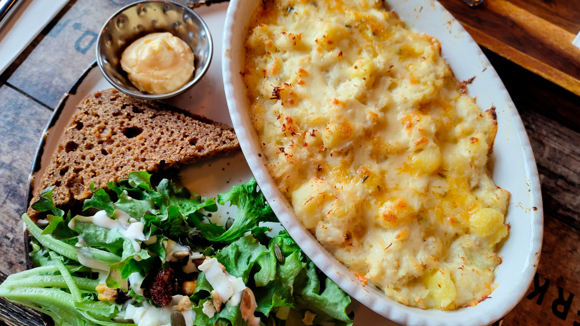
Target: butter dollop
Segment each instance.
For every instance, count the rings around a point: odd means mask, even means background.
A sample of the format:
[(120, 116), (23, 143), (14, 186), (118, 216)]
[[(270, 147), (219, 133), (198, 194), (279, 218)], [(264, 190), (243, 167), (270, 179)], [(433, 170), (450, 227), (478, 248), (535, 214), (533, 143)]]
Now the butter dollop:
[(128, 75), (129, 80), (140, 90), (151, 94), (165, 94), (178, 90), (192, 78), (194, 70), (194, 55), (191, 49), (184, 41), (168, 32), (162, 33), (151, 33), (135, 41), (124, 50), (121, 57), (121, 67)]

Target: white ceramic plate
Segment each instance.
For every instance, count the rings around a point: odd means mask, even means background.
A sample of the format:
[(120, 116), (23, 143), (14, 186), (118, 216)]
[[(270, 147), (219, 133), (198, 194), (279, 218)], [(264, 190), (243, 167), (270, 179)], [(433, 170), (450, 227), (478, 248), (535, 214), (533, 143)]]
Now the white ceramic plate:
[[(208, 24), (215, 42), (215, 55), (208, 71), (202, 80), (193, 88), (184, 94), (167, 102), (177, 107), (232, 126), (232, 123), (227, 109), (221, 74), (221, 47), (224, 24), (228, 3), (197, 9), (196, 10)], [(79, 78), (57, 106), (45, 132), (37, 153), (31, 175), (37, 177), (31, 179), (30, 187), (37, 186), (66, 128), (72, 120), (72, 116), (77, 112), (76, 105), (86, 96), (96, 91), (113, 87), (104, 79), (95, 61)], [(203, 196), (215, 196), (219, 193), (229, 191), (232, 186), (247, 182), (253, 176), (242, 153), (238, 153), (222, 157), (218, 157), (180, 168), (179, 172), (180, 182), (189, 189)], [(355, 311), (355, 325), (395, 325), (354, 300), (350, 308)], [(230, 216), (235, 216), (235, 208), (220, 207), (217, 213), (212, 214), (212, 220), (224, 222)], [(268, 225), (274, 228), (274, 232), (280, 231), (279, 224), (273, 224)]]
[(499, 285), (489, 298), (475, 307), (465, 308), (454, 311), (423, 310), (402, 305), (391, 300), (375, 287), (362, 285), (349, 270), (325, 250), (297, 219), (290, 204), (280, 192), (265, 167), (266, 162), (259, 142), (248, 115), (249, 103), (240, 73), (244, 58), (244, 42), (250, 18), (261, 0), (233, 0), (228, 8), (223, 47), (223, 71), (225, 91), (232, 120), (242, 148), (249, 165), (265, 195), (285, 228), (318, 267), (350, 295), (377, 313), (398, 323), (409, 325), (487, 325), (499, 319), (511, 310), (524, 295), (534, 275), (541, 250), (543, 227), (543, 210), (537, 169), (526, 132), (516, 109), (499, 77), (479, 47), (457, 21), (437, 2), (430, 0), (385, 1), (411, 29), (434, 36), (441, 42), (443, 56), (453, 70), (458, 80), (467, 80), (475, 76), (473, 83), (468, 86), (469, 94), (477, 99), (477, 103), (483, 110), (496, 106), (499, 128), (489, 165), (497, 185), (511, 192), (509, 211), (505, 221), (511, 225), (510, 235), (499, 251), (503, 261), (496, 273), (496, 281)]

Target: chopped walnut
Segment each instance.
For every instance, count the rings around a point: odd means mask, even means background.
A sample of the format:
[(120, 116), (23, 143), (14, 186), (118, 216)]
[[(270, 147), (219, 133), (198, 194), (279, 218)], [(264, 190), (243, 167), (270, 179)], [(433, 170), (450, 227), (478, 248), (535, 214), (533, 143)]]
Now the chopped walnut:
[(221, 311), (221, 307), (222, 303), (221, 297), (217, 291), (215, 290), (213, 290), (211, 294), (212, 294), (212, 298), (213, 304), (215, 308), (218, 313)]
[(192, 309), (192, 303), (189, 298), (188, 296), (183, 296), (179, 301), (176, 308), (177, 311), (187, 311)]
[(117, 289), (112, 289), (107, 287), (106, 284), (101, 284), (97, 285), (96, 290), (98, 294), (98, 300), (103, 301), (113, 301), (117, 299), (118, 293)]
[(189, 256), (189, 251), (183, 250), (179, 251), (177, 251), (173, 252), (173, 256), (176, 260), (180, 260), (184, 258)]
[(254, 294), (253, 293), (250, 288), (246, 288), (243, 292), (240, 309), (243, 321), (247, 321), (253, 315), (257, 306), (257, 305)]
[(193, 262), (196, 266), (196, 268), (203, 264), (207, 259), (209, 257), (204, 257), (206, 258), (199, 258), (193, 259)]

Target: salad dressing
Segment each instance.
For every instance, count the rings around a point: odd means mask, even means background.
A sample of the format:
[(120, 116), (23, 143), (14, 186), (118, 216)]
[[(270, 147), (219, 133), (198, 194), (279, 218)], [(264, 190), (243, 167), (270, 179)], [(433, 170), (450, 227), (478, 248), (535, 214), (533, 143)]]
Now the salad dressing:
[(104, 284), (109, 276), (110, 271), (110, 266), (104, 262), (94, 258), (87, 247), (83, 247), (76, 250), (80, 264), (84, 266), (88, 267), (92, 269), (94, 273), (98, 273), (99, 284)]
[(144, 277), (138, 272), (133, 272), (129, 277), (129, 282), (131, 287), (136, 294), (143, 295), (143, 290), (141, 287), (142, 281), (143, 283)]
[[(171, 261), (176, 261), (185, 257), (186, 255), (184, 254), (186, 251), (188, 256), (190, 252), (190, 248), (186, 246), (184, 246), (170, 239), (168, 239), (163, 245), (166, 253), (165, 260), (166, 262)], [(183, 255), (179, 259), (180, 254)]]
[(87, 244), (85, 240), (83, 239), (85, 238), (79, 237), (76, 245), (78, 247), (85, 247)]
[(192, 254), (191, 252), (186, 265), (182, 267), (182, 271), (187, 274), (193, 273), (195, 272), (199, 272), (195, 263), (194, 264), (194, 260), (199, 259), (201, 259), (205, 257), (202, 253), (197, 252), (193, 252)]
[[(139, 326), (159, 325), (166, 326), (170, 326), (170, 316), (176, 310), (179, 300), (184, 296), (180, 295), (175, 295), (167, 306), (160, 308), (154, 306), (145, 301), (143, 303), (143, 307), (136, 307), (132, 305), (128, 305), (126, 310), (125, 317), (127, 319), (131, 319)], [(192, 310), (188, 310), (184, 311), (180, 311), (184, 318), (187, 326), (192, 326), (196, 316), (196, 313)]]
[(76, 250), (78, 255), (79, 263), (85, 266), (96, 270), (100, 272), (103, 271), (108, 275), (109, 273), (110, 266), (103, 262), (94, 258), (92, 254), (90, 253), (88, 248), (84, 247)]
[(111, 219), (104, 210), (98, 211), (95, 215), (86, 217), (78, 215), (69, 222), (69, 228), (74, 229), (77, 221), (87, 223), (92, 223), (98, 226), (110, 229), (117, 229), (121, 234), (132, 242), (135, 251), (140, 252), (142, 247), (138, 241), (146, 241), (149, 239), (144, 234), (144, 223), (140, 222), (133, 218), (125, 212), (117, 209), (115, 209), (113, 216), (117, 216), (117, 219)]

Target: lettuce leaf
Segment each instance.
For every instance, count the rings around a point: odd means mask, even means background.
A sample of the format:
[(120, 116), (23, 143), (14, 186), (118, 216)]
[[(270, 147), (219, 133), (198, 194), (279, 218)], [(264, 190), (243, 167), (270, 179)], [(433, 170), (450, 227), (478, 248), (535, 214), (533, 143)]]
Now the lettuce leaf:
[(43, 231), (42, 230), (42, 234), (52, 234), (52, 233), (57, 227), (59, 223), (63, 222), (63, 217), (59, 216), (51, 215), (47, 215), (47, 220), (49, 221), (49, 225), (45, 227)]
[(36, 240), (34, 239), (33, 238), (31, 242), (32, 250), (30, 253), (30, 257), (32, 265), (37, 267), (44, 266), (51, 264), (52, 264), (51, 259), (49, 255), (49, 251), (37, 244)]
[(347, 325), (352, 325), (352, 320), (346, 313), (346, 309), (351, 301), (349, 296), (345, 293), (329, 278), (325, 278), (325, 290), (320, 294), (320, 281), (314, 264), (309, 260), (307, 267), (296, 280), (295, 289), (295, 297), (296, 308), (300, 311), (304, 311), (308, 310), (316, 314), (314, 325), (326, 321), (334, 320), (343, 322)]
[(152, 189), (152, 185), (150, 180), (152, 175), (145, 171), (136, 171), (130, 173), (128, 178), (127, 181), (129, 185), (135, 188), (141, 188), (146, 190), (150, 190)]
[[(243, 278), (245, 283), (251, 287), (257, 302), (257, 307), (256, 311), (268, 317), (280, 307), (285, 306), (294, 308), (303, 316), (306, 310), (316, 314), (315, 324), (327, 322), (343, 325), (352, 325), (352, 318), (346, 314), (346, 309), (350, 303), (350, 297), (340, 290), (336, 284), (322, 274), (318, 273), (313, 263), (306, 257), (287, 233), (283, 231), (271, 240), (268, 248), (263, 245), (251, 234), (238, 239), (217, 253), (215, 258), (226, 267), (229, 274)], [(205, 277), (204, 273), (200, 273), (197, 283), (197, 287), (192, 297), (193, 301), (198, 301), (198, 309), (201, 313), (203, 302), (211, 298), (210, 294), (213, 289)], [(204, 315), (197, 317), (201, 321), (209, 323), (199, 325), (212, 325), (222, 318), (232, 323), (236, 322), (235, 316), (220, 312), (213, 319)], [(275, 255), (275, 245), (277, 245), (284, 256), (284, 261), (281, 265)], [(325, 288), (321, 293), (321, 281), (324, 281)]]
[(114, 207), (126, 213), (132, 217), (138, 220), (147, 214), (156, 212), (153, 198), (142, 199), (142, 200), (130, 197), (127, 190), (124, 190), (119, 196), (118, 201), (114, 203)]
[(267, 248), (262, 245), (251, 235), (248, 235), (241, 238), (218, 252), (215, 258), (226, 267), (227, 272), (236, 277), (241, 277), (247, 284), (252, 268), (257, 260), (268, 252)]
[(188, 216), (196, 212), (201, 209), (211, 212), (217, 211), (217, 206), (214, 198), (204, 199), (196, 194), (191, 194), (187, 188), (176, 188), (172, 180), (163, 179), (156, 188), (160, 195), (160, 196), (155, 199), (155, 203), (160, 208), (160, 217), (167, 217), (170, 207), (174, 207), (178, 209), (183, 216)]
[(103, 210), (106, 211), (108, 216), (113, 216), (115, 208), (112, 201), (107, 193), (104, 189), (100, 188), (95, 191), (94, 187), (94, 183), (90, 183), (90, 189), (93, 193), (93, 196), (85, 201), (83, 205), (83, 211), (92, 208), (99, 210)]
[(227, 321), (225, 324), (231, 323), (232, 326), (246, 326), (247, 322), (243, 321), (239, 307), (231, 307), (231, 301), (227, 302), (225, 307), (218, 313), (217, 313), (211, 318), (206, 315), (202, 310), (205, 302), (212, 299), (207, 299), (201, 300), (197, 306), (192, 308), (196, 313), (194, 325), (221, 325), (220, 321)]
[[(82, 222), (75, 220), (75, 225), (73, 229), (78, 232), (80, 237), (91, 247), (98, 247), (107, 249), (109, 252), (121, 257), (119, 262), (114, 263), (110, 267), (110, 271), (113, 276), (113, 271), (118, 270), (121, 278), (125, 279), (135, 272), (139, 272), (145, 275), (155, 266), (155, 257), (152, 257), (147, 250), (139, 248), (135, 248), (134, 243), (129, 239), (122, 235), (118, 228), (110, 229), (98, 226), (92, 223)], [(109, 277), (107, 280), (107, 286), (114, 288), (120, 286), (115, 278)]]
[(256, 311), (260, 312), (268, 317), (272, 311), (276, 308), (284, 306), (294, 307), (294, 301), (290, 293), (289, 288), (279, 281), (274, 281), (266, 287), (258, 287), (253, 291), (256, 298), (257, 307)]
[[(73, 230), (69, 228), (68, 224), (72, 218), (71, 215), (70, 210), (62, 219), (57, 217), (51, 219), (51, 214), (47, 218), (51, 223), (43, 230), (42, 234), (52, 234), (53, 237), (59, 240), (66, 242), (70, 244), (77, 243), (78, 233)], [(54, 229), (51, 228), (54, 226)]]
[(41, 197), (36, 202), (31, 205), (33, 209), (39, 212), (43, 212), (50, 211), (54, 216), (63, 217), (64, 215), (64, 211), (60, 209), (56, 208), (53, 201), (52, 194), (54, 187), (50, 187), (45, 189), (41, 192)]
[(230, 243), (255, 227), (261, 222), (278, 222), (277, 218), (262, 193), (258, 190), (258, 186), (256, 181), (253, 177), (250, 181), (242, 185), (234, 186), (230, 192), (218, 195), (218, 204), (225, 205), (227, 201), (232, 205), (236, 205), (238, 210), (233, 225), (224, 233), (216, 237), (212, 234), (204, 234), (209, 241), (221, 241)]

